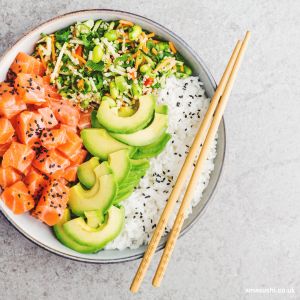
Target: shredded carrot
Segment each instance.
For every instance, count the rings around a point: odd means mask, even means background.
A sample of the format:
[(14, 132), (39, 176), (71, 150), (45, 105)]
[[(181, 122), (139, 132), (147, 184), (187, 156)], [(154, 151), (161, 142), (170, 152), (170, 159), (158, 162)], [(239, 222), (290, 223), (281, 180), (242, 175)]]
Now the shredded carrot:
[(51, 44), (51, 48), (52, 60), (53, 62), (56, 61), (55, 45), (55, 37), (53, 34), (51, 37), (52, 42)]
[(151, 38), (155, 36), (155, 33), (153, 32), (149, 34), (146, 36), (149, 38)]
[(46, 64), (41, 52), (40, 47), (39, 49), (39, 46), (37, 50), (41, 60), (42, 64), (45, 69), (47, 68)]
[(180, 67), (180, 71), (183, 72), (184, 72), (184, 66), (182, 64)]
[(177, 51), (173, 43), (171, 42), (169, 42), (169, 46), (171, 50), (173, 53), (174, 54), (176, 54)]
[[(119, 42), (123, 42), (123, 39), (120, 38), (116, 40)], [(127, 43), (131, 41), (129, 39), (125, 39), (126, 44)]]
[(152, 48), (152, 53), (155, 55), (159, 54), (158, 53), (156, 49), (154, 48)]
[(137, 79), (136, 78), (134, 70), (133, 72), (129, 72), (129, 74), (132, 79), (133, 80)]
[(147, 54), (149, 50), (148, 49), (145, 43), (142, 45), (142, 50)]
[(133, 26), (134, 24), (132, 22), (124, 20), (120, 20), (119, 23), (120, 24), (124, 26)]
[(140, 51), (138, 49), (138, 51), (133, 54), (132, 53), (132, 58), (134, 58), (138, 56), (139, 54), (140, 56)]
[(161, 63), (157, 65), (157, 66), (154, 70), (153, 72), (155, 73), (167, 65), (172, 59), (170, 58), (165, 58)]
[(77, 87), (81, 90), (85, 89), (84, 88), (84, 80), (82, 79), (80, 79), (77, 84)]
[(154, 39), (152, 40), (154, 44), (156, 44), (160, 42), (161, 41), (155, 40)]
[(78, 46), (75, 51), (76, 54), (82, 57), (82, 54), (83, 50), (81, 45), (78, 45)]
[(75, 53), (71, 55), (73, 55), (76, 59), (77, 58), (81, 63), (86, 64), (87, 61), (81, 56)]

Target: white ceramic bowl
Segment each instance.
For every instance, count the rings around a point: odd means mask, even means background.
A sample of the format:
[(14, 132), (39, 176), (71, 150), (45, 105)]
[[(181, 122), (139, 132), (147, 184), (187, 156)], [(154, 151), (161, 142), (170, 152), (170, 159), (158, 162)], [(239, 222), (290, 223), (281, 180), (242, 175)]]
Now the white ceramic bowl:
[[(176, 47), (192, 68), (194, 74), (199, 76), (209, 97), (213, 95), (216, 85), (214, 79), (201, 59), (184, 41), (168, 29), (153, 21), (137, 15), (121, 11), (100, 9), (102, 10), (87, 10), (74, 12), (54, 18), (46, 22), (27, 33), (0, 58), (0, 81), (4, 80), (10, 65), (19, 51), (23, 51), (30, 54), (33, 50), (34, 44), (39, 38), (41, 33), (51, 33), (68, 26), (76, 22), (91, 19), (102, 19), (106, 20), (121, 19), (125, 19), (139, 24), (150, 32), (154, 32), (163, 38), (174, 43)], [(0, 201), (0, 208), (2, 212), (14, 227), (26, 237), (38, 245), (54, 253), (64, 257), (80, 261), (96, 263), (108, 263), (126, 261), (136, 259), (141, 257), (145, 250), (144, 246), (134, 250), (127, 249), (122, 251), (114, 250), (109, 250), (101, 251), (96, 254), (80, 254), (62, 245), (54, 236), (51, 229), (34, 218), (27, 215), (16, 216)], [(218, 133), (217, 156), (215, 160), (215, 167), (208, 185), (199, 204), (194, 208), (192, 213), (185, 222), (181, 234), (185, 233), (197, 219), (203, 211), (211, 197), (216, 187), (222, 168), (225, 152), (225, 132), (224, 121), (222, 121)], [(165, 244), (165, 238), (163, 238), (159, 246), (158, 250), (163, 248)]]

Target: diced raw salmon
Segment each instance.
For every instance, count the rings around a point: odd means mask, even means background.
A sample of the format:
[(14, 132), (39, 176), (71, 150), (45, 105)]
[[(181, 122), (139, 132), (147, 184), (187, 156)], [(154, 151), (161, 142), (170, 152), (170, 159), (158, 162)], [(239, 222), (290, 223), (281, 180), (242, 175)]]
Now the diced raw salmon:
[(33, 162), (33, 166), (43, 173), (49, 175), (54, 175), (58, 172), (60, 173), (59, 174), (66, 168), (70, 165), (70, 161), (57, 151), (57, 150), (54, 149), (49, 151), (48, 150), (43, 151), (43, 153), (39, 154)]
[(71, 104), (70, 102), (62, 100), (56, 100), (50, 99), (52, 100), (48, 100), (50, 106), (54, 112), (54, 114), (57, 120), (62, 123), (65, 124), (72, 126), (77, 126), (80, 118), (80, 115), (79, 110), (76, 104)]
[(63, 153), (66, 157), (72, 161), (76, 158), (82, 147), (82, 139), (75, 133), (71, 131), (67, 131), (67, 141), (65, 144), (58, 146), (58, 150)]
[(89, 112), (81, 112), (80, 115), (79, 123), (78, 124), (78, 128), (81, 130), (85, 128), (90, 128), (91, 126), (91, 113)]
[(8, 119), (4, 118), (0, 118), (0, 144), (4, 144), (9, 142), (12, 138), (13, 136), (15, 131), (11, 123)]
[(87, 155), (87, 151), (83, 149), (79, 149), (81, 150), (75, 155), (71, 164), (72, 165), (78, 165), (82, 164), (85, 160)]
[(17, 140), (16, 136), (13, 136), (8, 142), (4, 144), (0, 144), (0, 156), (1, 158), (8, 149), (13, 141), (17, 141)]
[(26, 104), (21, 100), (19, 98), (17, 94), (17, 92), (11, 84), (3, 82), (1, 83), (0, 84), (0, 116), (3, 116), (9, 119), (10, 119), (18, 114), (27, 108)]
[(77, 133), (77, 128), (76, 126), (72, 126), (64, 124), (60, 124), (60, 128), (62, 129), (66, 129), (66, 131), (71, 131), (75, 133)]
[(56, 100), (54, 99), (59, 100), (62, 98), (58, 91), (56, 87), (50, 84), (50, 76), (44, 76), (43, 79), (44, 86), (45, 92), (45, 99), (48, 100), (52, 100), (50, 99)]
[(40, 108), (37, 110), (40, 115), (42, 116), (45, 127), (46, 128), (51, 128), (55, 127), (58, 123), (57, 119), (55, 118), (54, 113), (49, 107), (42, 107), (44, 108)]
[(28, 167), (32, 162), (35, 156), (35, 152), (27, 145), (22, 144), (17, 142), (12, 142), (10, 146), (6, 152), (4, 153), (2, 163), (2, 167), (6, 168), (8, 167), (12, 167), (23, 173)]
[(47, 225), (52, 226), (59, 222), (62, 217), (64, 209), (66, 208), (68, 199), (69, 189), (66, 185), (59, 180), (50, 180), (47, 185), (43, 191), (42, 195), (35, 209), (32, 214), (34, 216), (40, 220), (46, 223)]
[(19, 73), (16, 78), (14, 84), (14, 86), (19, 95), (19, 99), (21, 99), (24, 103), (29, 104), (41, 105), (46, 103), (45, 96), (45, 92), (43, 82), (43, 78), (37, 75), (26, 74), (24, 73)]
[(46, 176), (42, 174), (37, 170), (33, 167), (30, 167), (30, 170), (24, 179), (24, 182), (27, 186), (29, 190), (31, 195), (33, 196), (35, 200), (40, 196), (43, 189), (47, 183), (47, 176)]
[(7, 168), (0, 167), (0, 185), (2, 189), (4, 189), (9, 186), (10, 186), (17, 181), (21, 180), (22, 177), (14, 168), (10, 167), (5, 167)]
[(41, 135), (41, 138), (40, 138), (42, 146), (49, 150), (53, 149), (67, 142), (67, 134), (65, 129), (44, 129)]
[(20, 52), (16, 57), (9, 69), (9, 79), (13, 79), (18, 73), (35, 74), (36, 75), (43, 76), (45, 72), (45, 69), (42, 63), (37, 59), (23, 52)]
[(21, 214), (32, 209), (34, 207), (35, 203), (33, 198), (30, 194), (28, 189), (25, 184), (21, 181), (17, 181), (17, 182), (10, 186), (5, 189), (1, 196), (1, 198), (8, 208), (12, 210), (15, 214)]
[(77, 173), (78, 165), (73, 165), (75, 166), (70, 166), (66, 168), (63, 174), (63, 178), (64, 178), (69, 182), (75, 182), (77, 178)]
[(24, 111), (17, 116), (17, 123), (16, 130), (17, 136), (21, 142), (25, 144), (32, 145), (39, 139), (42, 131), (45, 127), (42, 116), (39, 113), (31, 111)]

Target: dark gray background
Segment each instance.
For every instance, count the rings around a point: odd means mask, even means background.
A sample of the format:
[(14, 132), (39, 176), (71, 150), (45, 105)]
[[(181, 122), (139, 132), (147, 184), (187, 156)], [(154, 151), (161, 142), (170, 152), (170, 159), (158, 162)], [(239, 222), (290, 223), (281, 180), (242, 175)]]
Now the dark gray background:
[[(126, 1), (54, 0), (48, 1), (0, 0), (0, 50), (1, 54), (26, 31), (54, 16), (75, 10), (90, 8), (110, 8), (126, 10), (143, 15), (160, 23), (171, 29), (189, 43), (205, 61), (218, 81), (235, 42), (248, 28), (253, 33), (249, 48), (236, 83), (225, 117), (227, 128), (227, 153), (223, 175), (214, 199), (205, 214), (192, 230), (179, 240), (161, 289), (153, 289), (150, 283), (159, 256), (157, 254), (139, 294), (133, 297), (128, 290), (131, 281), (139, 261), (113, 265), (93, 265), (78, 263), (58, 257), (39, 248), (20, 235), (4, 218), (0, 215), (0, 299), (199, 299), (299, 299), (300, 287), (300, 203), (299, 194), (300, 144), (299, 140), (300, 94), (299, 82), (300, 76), (299, 1), (232, 1), (184, 1), (180, 0), (164, 1)], [(245, 288), (265, 288), (294, 288), (296, 295), (245, 294)]]

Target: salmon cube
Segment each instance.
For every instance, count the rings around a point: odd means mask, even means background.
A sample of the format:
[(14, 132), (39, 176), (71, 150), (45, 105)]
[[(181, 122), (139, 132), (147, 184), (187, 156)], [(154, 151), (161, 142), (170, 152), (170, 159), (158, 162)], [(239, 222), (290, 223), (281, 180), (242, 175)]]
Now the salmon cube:
[(9, 142), (12, 138), (14, 134), (15, 131), (11, 123), (8, 119), (4, 118), (0, 118), (0, 129), (1, 127), (0, 136), (0, 144), (4, 144)]
[(27, 169), (32, 162), (35, 156), (35, 152), (27, 145), (22, 144), (17, 142), (12, 142), (10, 146), (6, 152), (4, 153), (2, 163), (2, 167), (6, 168), (8, 167), (12, 167), (21, 172), (22, 173)]
[(35, 203), (33, 198), (30, 194), (28, 189), (25, 184), (21, 181), (17, 181), (16, 183), (5, 189), (1, 196), (2, 201), (6, 204), (6, 206), (16, 214), (21, 214), (30, 210), (34, 207)]

